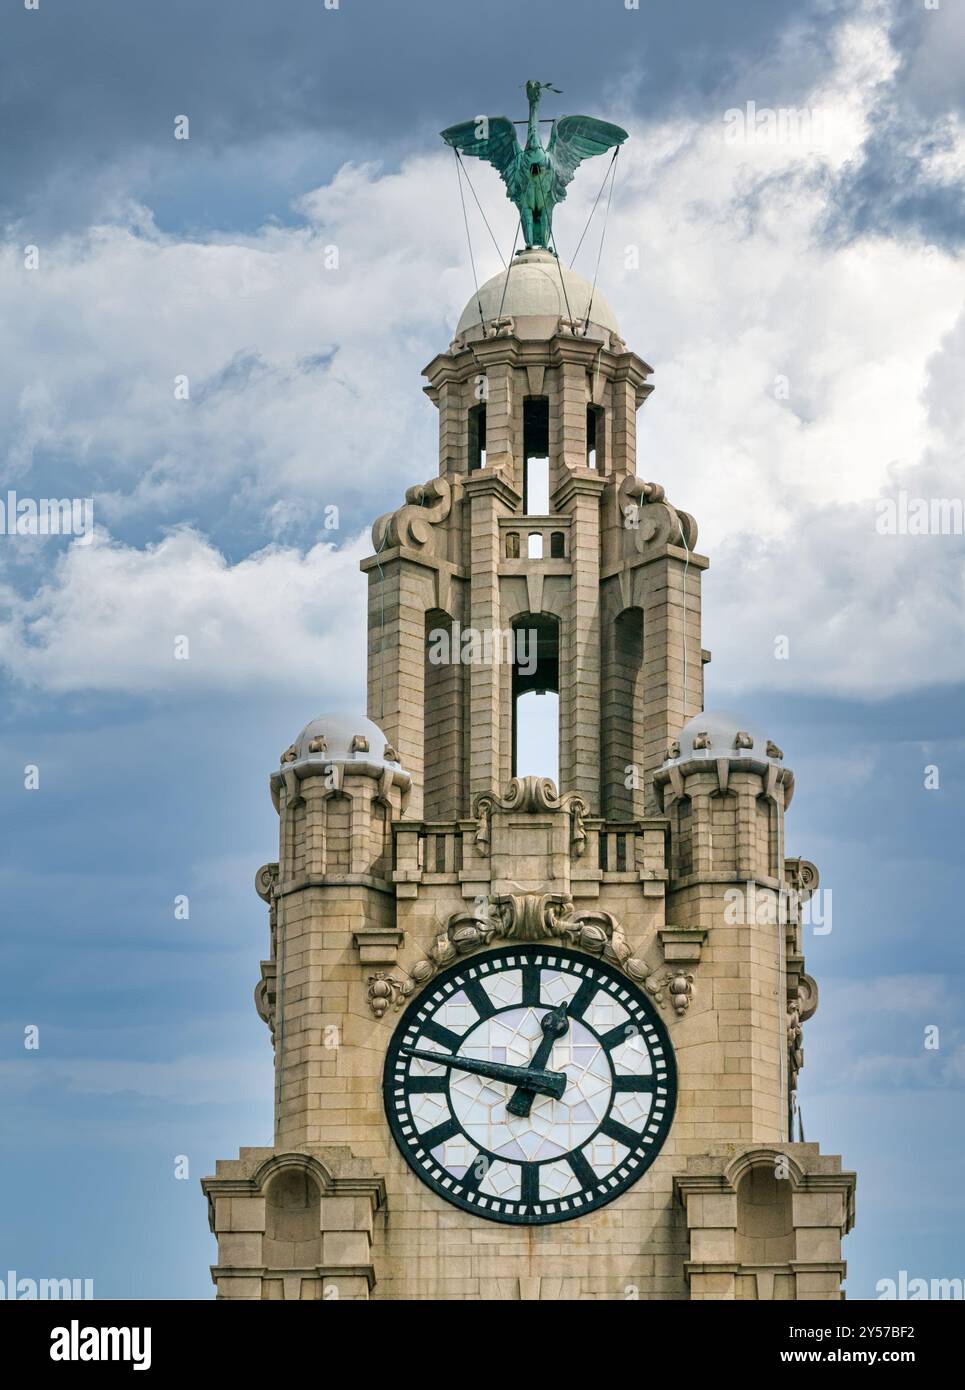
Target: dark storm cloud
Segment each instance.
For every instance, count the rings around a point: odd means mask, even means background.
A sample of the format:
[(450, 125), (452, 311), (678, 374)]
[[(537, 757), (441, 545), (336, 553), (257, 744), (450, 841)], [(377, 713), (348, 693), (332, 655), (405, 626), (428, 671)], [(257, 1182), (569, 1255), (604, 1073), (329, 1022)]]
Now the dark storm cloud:
[[(85, 220), (123, 193), (166, 205), (170, 218), (210, 225), (212, 209), (234, 208), (236, 225), (277, 212), (287, 164), (301, 189), (326, 177), (342, 160), (384, 154), (391, 163), (416, 144), (432, 145), (441, 124), (485, 110), (519, 116), (526, 106), (519, 86), (530, 75), (553, 81), (564, 89), (563, 110), (603, 108), (619, 82), (641, 116), (660, 116), (684, 102), (697, 110), (710, 95), (727, 89), (729, 75), (774, 46), (787, 25), (821, 27), (821, 3), (784, 7), (769, 0), (688, 0), (672, 7), (642, 1), (640, 10), (628, 10), (623, 1), (493, 0), (477, 4), (438, 0), (341, 0), (337, 11), (318, 0), (45, 0), (38, 11), (25, 11), (11, 0), (0, 20), (0, 118), (4, 132), (0, 217), (43, 219), (54, 230)], [(174, 117), (190, 116), (191, 145), (173, 141)], [(267, 199), (251, 186), (260, 180), (270, 187)]]

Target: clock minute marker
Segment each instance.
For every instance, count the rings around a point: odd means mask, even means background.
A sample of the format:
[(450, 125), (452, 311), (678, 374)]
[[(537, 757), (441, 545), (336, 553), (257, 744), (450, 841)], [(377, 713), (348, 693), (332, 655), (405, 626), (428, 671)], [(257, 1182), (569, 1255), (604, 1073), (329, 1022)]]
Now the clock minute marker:
[(432, 1129), (424, 1132), (418, 1136), (419, 1142), (428, 1152), (462, 1132), (459, 1123), (451, 1117)]
[(429, 1020), (422, 1027), (421, 1032), (423, 1036), (448, 1049), (451, 1053), (455, 1053), (461, 1044), (462, 1040), (461, 1036), (433, 1020)]
[(642, 1135), (610, 1116), (603, 1123), (600, 1127), (600, 1131), (608, 1137), (617, 1141), (632, 1152), (640, 1147), (642, 1140)]
[(600, 987), (598, 980), (588, 977), (583, 980), (568, 1005), (568, 1014), (570, 1018), (582, 1018), (587, 1008)]
[(586, 1158), (581, 1149), (575, 1149), (566, 1154), (566, 1161), (583, 1190), (588, 1191), (600, 1182), (600, 1177)]
[(634, 1075), (617, 1075), (614, 1080), (614, 1090), (626, 1092), (654, 1092), (656, 1085), (656, 1078), (652, 1075), (636, 1074)]

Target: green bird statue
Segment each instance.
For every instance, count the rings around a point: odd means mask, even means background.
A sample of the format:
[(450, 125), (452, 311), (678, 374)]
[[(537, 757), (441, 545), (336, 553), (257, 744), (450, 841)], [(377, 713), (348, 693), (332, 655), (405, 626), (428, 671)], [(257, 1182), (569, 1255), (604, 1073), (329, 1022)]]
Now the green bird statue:
[(526, 247), (550, 248), (554, 207), (566, 197), (566, 190), (582, 160), (622, 144), (629, 133), (616, 125), (583, 115), (566, 116), (553, 121), (547, 147), (540, 141), (538, 107), (544, 90), (559, 92), (552, 84), (530, 80), (525, 84), (529, 105), (526, 146), (520, 147), (513, 122), (504, 116), (490, 118), (484, 116), (452, 126), (441, 132), (442, 137), (453, 149), (485, 159), (497, 169), (507, 188), (508, 197), (518, 208)]

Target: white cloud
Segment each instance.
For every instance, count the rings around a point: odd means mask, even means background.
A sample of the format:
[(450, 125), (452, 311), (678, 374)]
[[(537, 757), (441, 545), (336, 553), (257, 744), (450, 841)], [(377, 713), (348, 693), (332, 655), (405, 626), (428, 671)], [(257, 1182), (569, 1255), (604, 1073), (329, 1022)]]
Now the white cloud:
[[(185, 527), (142, 549), (112, 542), (99, 530), (90, 546), (74, 545), (61, 557), (48, 584), (27, 600), (10, 590), (0, 595), (11, 616), (0, 629), (0, 660), (21, 683), (54, 691), (197, 692), (255, 687), (316, 695), (321, 690), (360, 702), (360, 670), (364, 655), (364, 584), (356, 566), (370, 546), (361, 538), (339, 549), (320, 543), (305, 553), (273, 545), (231, 566), (205, 538)], [(175, 657), (177, 639), (188, 638), (188, 659)]]
[[(40, 453), (72, 462), (94, 491), (98, 516), (117, 534), (140, 518), (173, 526), (219, 500), (262, 526), (261, 537), (291, 543), (228, 566), (202, 537), (184, 531), (147, 550), (98, 542), (86, 555), (70, 553), (38, 595), (13, 602), (9, 663), (26, 681), (53, 689), (170, 687), (180, 679), (163, 650), (173, 620), (202, 634), (192, 680), (264, 679), (273, 603), (295, 604), (290, 644), (307, 682), (344, 642), (357, 642), (362, 586), (350, 556), (294, 548), (327, 502), (378, 514), (435, 471), (435, 414), (418, 390), (421, 365), (444, 347), (471, 285), (450, 155), (412, 158), (397, 174), (350, 164), (300, 202), (304, 225), (197, 243), (158, 232), (147, 212), (41, 249), (41, 270), (26, 273), (16, 247), (0, 263), (0, 345), (10, 365), (0, 384), (0, 407), (14, 423), (9, 457), (22, 470)], [(711, 695), (762, 686), (874, 696), (965, 677), (962, 544), (951, 537), (880, 537), (874, 526), (878, 493), (962, 495), (965, 261), (939, 249), (867, 232), (844, 246), (828, 238), (836, 176), (856, 167), (875, 115), (888, 104), (898, 59), (887, 38), (888, 7), (872, 4), (836, 30), (833, 60), (806, 103), (822, 112), (822, 141), (727, 144), (723, 118), (704, 124), (679, 115), (659, 126), (635, 129), (623, 152), (600, 278), (630, 344), (655, 366), (657, 391), (640, 416), (638, 472), (663, 483), (674, 501), (696, 515), (715, 565), (705, 583)], [(587, 165), (556, 217), (565, 249), (574, 246), (599, 184)], [(471, 174), (504, 247), (512, 243), (512, 215), (495, 172), (474, 161)], [(480, 279), (500, 266), (470, 202)], [(748, 100), (768, 88), (765, 59), (747, 73)], [(598, 228), (586, 240), (580, 267), (592, 274)], [(790, 637), (791, 661), (773, 660), (775, 635)], [(175, 401), (174, 377), (186, 373), (192, 399)], [(625, 269), (625, 247), (640, 248), (641, 269)], [(324, 269), (330, 246), (338, 247), (339, 269)]]

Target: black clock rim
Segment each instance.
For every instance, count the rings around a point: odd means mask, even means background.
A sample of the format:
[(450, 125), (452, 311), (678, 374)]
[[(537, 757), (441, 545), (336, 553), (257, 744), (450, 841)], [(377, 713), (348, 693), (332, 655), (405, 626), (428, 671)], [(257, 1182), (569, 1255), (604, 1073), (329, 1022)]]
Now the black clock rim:
[[(397, 1023), (387, 1048), (383, 1072), (383, 1104), (388, 1125), (397, 1149), (408, 1167), (430, 1191), (442, 1201), (480, 1219), (504, 1225), (539, 1226), (557, 1224), (590, 1215), (608, 1205), (635, 1185), (651, 1167), (665, 1146), (674, 1120), (678, 1093), (676, 1059), (667, 1028), (654, 1005), (637, 983), (598, 956), (570, 947), (560, 947), (548, 942), (527, 942), (516, 946), (475, 953), (444, 968), (425, 985), (418, 997), (409, 1003)], [(425, 996), (453, 974), (472, 969), (482, 963), (523, 958), (524, 963), (533, 955), (549, 955), (562, 962), (567, 961), (590, 966), (596, 974), (612, 980), (635, 994), (649, 1023), (654, 1029), (664, 1050), (667, 1070), (667, 1098), (664, 1112), (652, 1150), (640, 1156), (637, 1167), (609, 1191), (573, 1210), (543, 1214), (516, 1214), (483, 1209), (442, 1187), (410, 1153), (393, 1103), (396, 1085), (393, 1074), (402, 1038), (413, 1020), (425, 1006)]]

